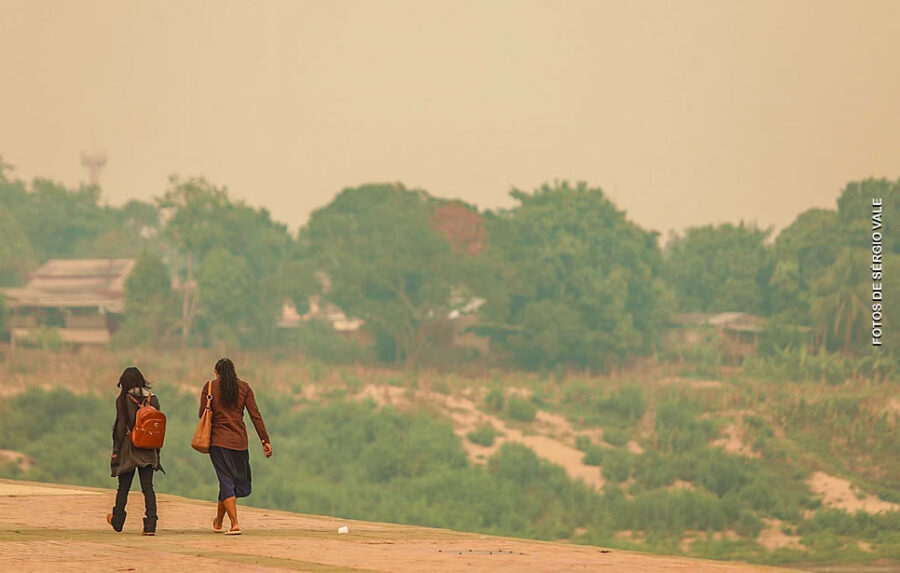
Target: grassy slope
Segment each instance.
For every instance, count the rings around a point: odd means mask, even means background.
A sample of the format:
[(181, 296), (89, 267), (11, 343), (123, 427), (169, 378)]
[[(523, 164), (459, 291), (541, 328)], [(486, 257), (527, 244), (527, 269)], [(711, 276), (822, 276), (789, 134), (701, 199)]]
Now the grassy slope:
[[(686, 552), (713, 557), (747, 558), (759, 561), (834, 560), (866, 561), (878, 558), (900, 559), (900, 527), (895, 523), (820, 509), (821, 500), (811, 493), (805, 482), (814, 470), (847, 478), (866, 491), (891, 501), (900, 499), (897, 414), (890, 399), (897, 397), (898, 384), (891, 382), (852, 381), (840, 385), (761, 382), (745, 378), (738, 372), (716, 372), (715, 383), (679, 378), (675, 367), (649, 365), (608, 377), (569, 376), (565, 381), (533, 374), (492, 371), (470, 376), (429, 372), (414, 374), (383, 369), (327, 366), (284, 355), (238, 354), (235, 359), (243, 376), (253, 382), (258, 393), (271, 396), (316, 397), (317, 401), (343, 401), (368, 384), (405, 387), (411, 402), (432, 410), (415, 396), (429, 391), (452, 395), (468, 391), (483, 396), (498, 388), (507, 402), (499, 410), (482, 401), (485, 411), (510, 418), (510, 389), (517, 388), (542, 410), (562, 414), (579, 428), (603, 427), (608, 444), (578, 444), (596, 457), (609, 481), (601, 503), (610, 517), (587, 528), (568, 528), (577, 542), (609, 544), (661, 552)], [(194, 390), (207, 377), (216, 356), (204, 351), (162, 354), (142, 351), (131, 353), (48, 354), (21, 352), (6, 356), (0, 364), (0, 393), (18, 392), (26, 387), (63, 385), (77, 391), (98, 392), (110, 398), (121, 367), (137, 363), (155, 382)], [(768, 524), (797, 537), (798, 549), (764, 550), (757, 542), (757, 534)], [(754, 457), (721, 454), (721, 448), (709, 444), (729, 431)], [(714, 520), (683, 520), (682, 515), (698, 509)], [(691, 484), (692, 493), (668, 491), (676, 481)], [(646, 453), (628, 454), (627, 441), (636, 442)], [(690, 532), (691, 524), (704, 524), (704, 532)], [(692, 546), (684, 544), (687, 538), (698, 539)], [(528, 422), (515, 422), (527, 431)]]

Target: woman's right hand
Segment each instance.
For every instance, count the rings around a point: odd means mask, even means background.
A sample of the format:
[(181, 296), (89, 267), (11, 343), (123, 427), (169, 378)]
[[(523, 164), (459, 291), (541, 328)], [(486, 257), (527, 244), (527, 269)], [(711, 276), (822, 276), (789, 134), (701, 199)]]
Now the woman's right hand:
[(264, 452), (266, 457), (268, 458), (272, 456), (273, 452), (272, 447), (270, 443), (264, 443), (263, 446)]

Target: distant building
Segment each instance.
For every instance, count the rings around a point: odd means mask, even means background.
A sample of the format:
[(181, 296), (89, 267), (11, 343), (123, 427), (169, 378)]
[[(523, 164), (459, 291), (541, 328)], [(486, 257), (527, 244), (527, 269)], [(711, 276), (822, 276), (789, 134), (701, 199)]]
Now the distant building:
[(728, 361), (732, 363), (740, 363), (744, 356), (754, 354), (758, 348), (759, 338), (765, 327), (765, 319), (744, 312), (724, 312), (720, 313), (676, 313), (671, 316), (665, 338), (671, 346), (696, 346), (711, 342), (718, 343)]
[(308, 302), (310, 310), (301, 316), (292, 301), (288, 300), (284, 301), (281, 316), (277, 326), (284, 328), (297, 328), (301, 323), (314, 319), (324, 320), (337, 332), (356, 332), (362, 327), (363, 323), (362, 319), (350, 318), (337, 306), (328, 302), (322, 303), (320, 295), (311, 295)]
[(4, 289), (9, 315), (11, 344), (34, 342), (41, 332), (51, 329), (59, 334), (62, 342), (78, 345), (95, 344), (107, 344), (123, 318), (125, 282), (134, 265), (134, 259), (78, 259), (74, 260), (52, 259), (38, 269), (24, 287)]

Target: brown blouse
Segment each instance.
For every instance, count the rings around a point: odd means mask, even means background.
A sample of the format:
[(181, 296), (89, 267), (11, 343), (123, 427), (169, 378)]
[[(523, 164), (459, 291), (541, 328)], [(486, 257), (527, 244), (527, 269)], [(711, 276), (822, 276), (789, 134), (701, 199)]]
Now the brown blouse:
[(224, 404), (221, 398), (219, 382), (213, 381), (208, 382), (204, 385), (200, 394), (199, 415), (201, 417), (207, 405), (207, 389), (212, 382), (212, 413), (211, 446), (217, 446), (234, 450), (248, 450), (248, 437), (243, 415), (245, 406), (262, 443), (269, 443), (269, 439), (264, 422), (258, 408), (253, 391), (248, 383), (238, 379), (238, 397), (235, 403), (231, 405)]

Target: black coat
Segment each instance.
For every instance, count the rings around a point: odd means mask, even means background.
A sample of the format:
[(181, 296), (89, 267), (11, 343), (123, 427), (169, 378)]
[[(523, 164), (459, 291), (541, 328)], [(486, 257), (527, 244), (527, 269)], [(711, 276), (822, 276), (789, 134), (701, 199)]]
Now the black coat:
[[(112, 433), (113, 445), (111, 463), (111, 474), (113, 478), (139, 467), (151, 466), (155, 470), (163, 470), (160, 461), (160, 451), (156, 449), (135, 448), (127, 434), (134, 424), (138, 406), (126, 396), (120, 395), (116, 401), (116, 408), (117, 414)], [(139, 402), (143, 403), (149, 391), (144, 388), (137, 388), (129, 391)], [(154, 408), (160, 409), (158, 397), (154, 393), (150, 399), (150, 403)], [(122, 419), (120, 412), (125, 412), (126, 419)]]

